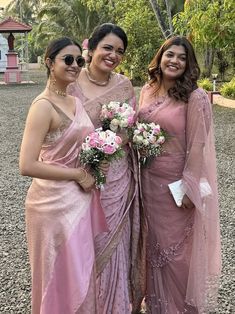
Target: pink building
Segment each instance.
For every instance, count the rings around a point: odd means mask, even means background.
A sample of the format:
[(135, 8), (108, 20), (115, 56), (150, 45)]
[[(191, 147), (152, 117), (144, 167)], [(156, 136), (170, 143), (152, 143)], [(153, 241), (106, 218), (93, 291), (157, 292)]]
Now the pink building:
[(7, 33), (9, 34), (7, 38), (8, 42), (8, 50), (6, 54), (7, 58), (7, 64), (6, 69), (4, 75), (4, 79), (5, 83), (9, 84), (10, 83), (20, 83), (21, 81), (21, 73), (19, 68), (18, 59), (18, 54), (14, 49), (14, 42), (15, 38), (13, 34), (14, 33), (26, 33), (26, 34), (32, 30), (32, 27), (23, 23), (19, 22), (16, 20), (10, 17), (7, 18), (0, 23), (0, 33)]

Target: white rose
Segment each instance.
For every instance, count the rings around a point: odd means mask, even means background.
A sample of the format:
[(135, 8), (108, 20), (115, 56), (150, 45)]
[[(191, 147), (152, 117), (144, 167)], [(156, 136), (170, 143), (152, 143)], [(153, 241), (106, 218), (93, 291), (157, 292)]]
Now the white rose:
[(149, 134), (147, 131), (143, 131), (143, 137), (146, 138), (150, 135)]
[(133, 141), (140, 144), (143, 142), (143, 136), (141, 135), (136, 135), (138, 136), (134, 136)]
[(115, 126), (119, 126), (119, 120), (115, 118), (111, 121), (111, 125)]
[(134, 131), (134, 135), (136, 135), (140, 134), (140, 130), (136, 129)]
[(146, 138), (145, 140), (144, 138), (143, 143), (144, 146), (148, 146), (149, 144), (149, 142)]
[(163, 144), (165, 141), (165, 137), (164, 136), (160, 136), (157, 141), (157, 144)]
[(111, 124), (110, 125), (110, 129), (114, 132), (116, 132), (118, 128), (119, 127)]
[(124, 128), (128, 126), (128, 124), (127, 120), (121, 120), (119, 125), (120, 125), (121, 128)]

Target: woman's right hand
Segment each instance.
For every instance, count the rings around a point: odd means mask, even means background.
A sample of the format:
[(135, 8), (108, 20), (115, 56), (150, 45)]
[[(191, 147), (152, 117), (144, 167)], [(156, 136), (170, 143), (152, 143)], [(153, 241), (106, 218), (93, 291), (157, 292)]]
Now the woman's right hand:
[(85, 169), (81, 167), (82, 168), (78, 168), (78, 175), (77, 182), (82, 188), (85, 192), (90, 192), (95, 186), (95, 178)]
[(193, 209), (195, 207), (194, 203), (190, 200), (188, 196), (186, 194), (183, 196), (182, 203), (181, 207), (184, 209)]

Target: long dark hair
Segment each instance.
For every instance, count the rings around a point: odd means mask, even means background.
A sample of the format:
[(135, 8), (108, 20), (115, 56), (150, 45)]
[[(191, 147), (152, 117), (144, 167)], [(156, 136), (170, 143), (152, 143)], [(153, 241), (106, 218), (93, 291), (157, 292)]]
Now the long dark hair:
[(191, 44), (186, 37), (174, 36), (165, 41), (156, 54), (150, 64), (148, 68), (148, 72), (150, 79), (149, 85), (156, 87), (155, 92), (159, 91), (162, 81), (162, 72), (160, 66), (163, 53), (167, 50), (173, 45), (180, 46), (184, 46), (186, 53), (186, 67), (184, 72), (180, 78), (176, 79), (175, 85), (168, 90), (169, 97), (173, 97), (177, 100), (181, 100), (187, 103), (190, 96), (191, 92), (197, 88), (197, 81), (200, 75), (200, 70), (195, 54), (194, 50)]
[(117, 36), (122, 40), (124, 47), (124, 53), (126, 49), (128, 44), (127, 34), (126, 36), (126, 34), (122, 28), (114, 24), (110, 23), (105, 23), (96, 27), (93, 32), (88, 42), (88, 49), (90, 50), (94, 50), (102, 39), (107, 35), (111, 33), (115, 34)]
[(62, 37), (51, 41), (48, 45), (45, 52), (44, 60), (47, 70), (47, 74), (48, 78), (50, 74), (50, 69), (46, 63), (45, 61), (49, 58), (50, 60), (54, 61), (58, 53), (64, 48), (71, 45), (76, 45), (80, 50), (82, 54), (82, 49), (80, 45), (80, 44), (68, 37)]

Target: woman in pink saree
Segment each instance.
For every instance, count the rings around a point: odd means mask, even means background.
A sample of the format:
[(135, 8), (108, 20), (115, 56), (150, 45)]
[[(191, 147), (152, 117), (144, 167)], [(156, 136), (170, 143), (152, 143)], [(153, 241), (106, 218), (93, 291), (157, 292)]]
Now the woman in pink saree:
[[(131, 313), (131, 302), (133, 311), (137, 309), (141, 301), (144, 282), (141, 254), (140, 217), (138, 184), (137, 171), (137, 161), (135, 155), (127, 143), (125, 147), (126, 154), (121, 160), (111, 163), (107, 176), (106, 184), (101, 192), (101, 203), (104, 210), (109, 230), (109, 232), (98, 236), (95, 243), (96, 255), (98, 300), (99, 308), (97, 314), (103, 314), (110, 313), (114, 314), (123, 313)], [(112, 72), (120, 63), (127, 46), (127, 38), (125, 32), (119, 27), (110, 23), (106, 23), (96, 28), (89, 40), (88, 47), (91, 60), (88, 67), (82, 70), (76, 84), (72, 84), (69, 88), (69, 92), (80, 99), (95, 128), (101, 127), (100, 114), (102, 104), (107, 104), (111, 101), (127, 102), (135, 108), (136, 103), (132, 85), (128, 78), (120, 74)]]
[(97, 234), (107, 230), (104, 215), (102, 211), (97, 193), (92, 190), (95, 180), (78, 162), (78, 156), (83, 140), (94, 128), (80, 101), (66, 93), (67, 85), (76, 80), (84, 63), (80, 46), (67, 37), (50, 42), (45, 54), (45, 61), (48, 71), (48, 81), (46, 89), (33, 101), (28, 114), (20, 154), (20, 174), (34, 177), (26, 198), (26, 230), (32, 277), (32, 314), (82, 314), (86, 313), (93, 314), (97, 313), (95, 285), (95, 264), (94, 239)]
[[(193, 49), (189, 41), (184, 37), (175, 36), (169, 39), (164, 43), (150, 64), (149, 69), (150, 82), (143, 87), (140, 97), (140, 103), (139, 120), (158, 123), (169, 135), (168, 139), (163, 145), (163, 151), (161, 155), (151, 160), (148, 166), (142, 168), (142, 187), (144, 208), (148, 223), (147, 246), (147, 291), (146, 300), (148, 313), (157, 314), (195, 313), (202, 314), (216, 309), (218, 284), (221, 268), (219, 218), (213, 126), (211, 105), (205, 92), (196, 86), (200, 71)], [(181, 179), (184, 194), (181, 207), (177, 206), (167, 185)], [(205, 186), (208, 191), (204, 192)]]

